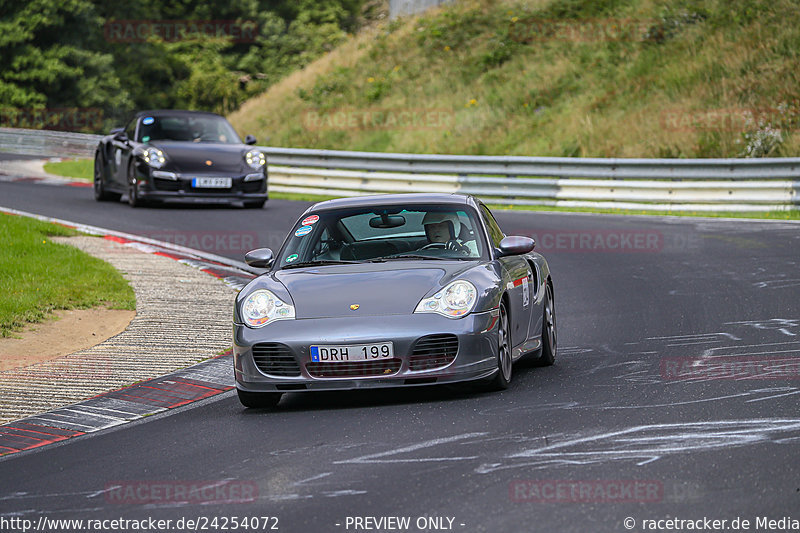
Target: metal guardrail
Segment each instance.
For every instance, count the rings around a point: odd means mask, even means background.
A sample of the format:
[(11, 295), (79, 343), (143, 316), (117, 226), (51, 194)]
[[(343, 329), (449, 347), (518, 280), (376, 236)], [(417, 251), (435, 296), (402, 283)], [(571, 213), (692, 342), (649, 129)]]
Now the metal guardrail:
[[(722, 159), (624, 159), (406, 154), (259, 147), (268, 155), (271, 191), (347, 196), (393, 192), (460, 192), (473, 194), (493, 203), (553, 206), (695, 211), (754, 211), (795, 209), (800, 203), (800, 158)], [(0, 151), (58, 157), (91, 157), (101, 136), (48, 131), (0, 128)]]
[(25, 155), (40, 155), (44, 157), (93, 157), (94, 151), (102, 136), (97, 135), (45, 130), (36, 130), (9, 128), (0, 128), (0, 152), (6, 152)]
[(398, 17), (417, 14), (439, 5), (451, 2), (453, 0), (389, 0), (389, 9), (390, 19), (394, 19)]
[(304, 192), (340, 196), (395, 192), (464, 192), (503, 204), (634, 209), (649, 210), (744, 211), (785, 210), (800, 204), (800, 158), (726, 159), (627, 159), (430, 155), (335, 151), (263, 147), (270, 164), (271, 190), (288, 192)]

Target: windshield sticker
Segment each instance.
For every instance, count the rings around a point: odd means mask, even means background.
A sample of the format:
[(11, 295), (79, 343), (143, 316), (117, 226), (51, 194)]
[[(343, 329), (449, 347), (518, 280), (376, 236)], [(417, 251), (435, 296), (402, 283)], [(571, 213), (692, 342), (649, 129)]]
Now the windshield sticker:
[(146, 117), (142, 120), (142, 124), (146, 125), (150, 125), (154, 123), (154, 118), (152, 117)]
[(293, 254), (289, 256), (288, 256), (285, 261), (287, 263), (291, 263), (298, 259), (298, 254)]
[(295, 235), (297, 237), (302, 237), (306, 235), (312, 231), (313, 227), (308, 225), (305, 225), (296, 230)]
[(150, 140), (150, 136), (146, 136), (142, 137), (142, 143), (146, 143)]
[(311, 215), (304, 219), (301, 223), (303, 226), (312, 225), (319, 221), (319, 216), (317, 215)]

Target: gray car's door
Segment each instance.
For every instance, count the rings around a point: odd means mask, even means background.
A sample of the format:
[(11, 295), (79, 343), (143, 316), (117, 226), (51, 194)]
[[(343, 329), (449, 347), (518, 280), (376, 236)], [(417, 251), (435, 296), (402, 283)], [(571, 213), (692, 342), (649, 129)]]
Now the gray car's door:
[[(510, 309), (508, 311), (510, 316), (511, 344), (515, 347), (527, 341), (533, 303), (532, 294), (534, 289), (532, 285), (532, 270), (524, 255), (500, 257), (498, 261), (504, 273), (503, 278), (506, 285), (505, 289), (509, 296)], [(488, 232), (491, 245), (497, 250), (504, 235), (489, 209), (480, 204), (482, 218)]]

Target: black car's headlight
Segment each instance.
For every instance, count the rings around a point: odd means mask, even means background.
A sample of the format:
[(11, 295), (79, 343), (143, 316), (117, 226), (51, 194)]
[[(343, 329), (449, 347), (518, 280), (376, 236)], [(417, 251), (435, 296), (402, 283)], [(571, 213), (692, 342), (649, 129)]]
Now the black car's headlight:
[(253, 149), (245, 153), (244, 158), (246, 162), (249, 166), (255, 170), (259, 170), (263, 168), (266, 163), (266, 157), (261, 151)]
[(475, 305), (477, 300), (477, 290), (473, 284), (464, 280), (456, 280), (446, 286), (431, 297), (422, 299), (417, 306), (414, 313), (437, 313), (450, 318), (460, 318), (471, 312)]
[(154, 147), (149, 147), (142, 149), (141, 154), (142, 159), (151, 167), (157, 169), (161, 168), (164, 164), (166, 162), (166, 158), (162, 150)]
[(270, 291), (263, 289), (259, 289), (254, 291), (245, 298), (241, 305), (241, 315), (245, 325), (255, 328), (263, 327), (269, 323), (279, 320), (295, 319), (295, 310), (293, 306), (283, 301)]

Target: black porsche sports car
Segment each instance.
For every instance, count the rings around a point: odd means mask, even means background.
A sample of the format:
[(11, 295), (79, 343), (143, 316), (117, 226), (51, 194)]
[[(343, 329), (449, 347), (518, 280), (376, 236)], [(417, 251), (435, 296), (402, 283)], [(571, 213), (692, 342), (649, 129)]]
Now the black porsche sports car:
[(248, 134), (243, 143), (228, 121), (222, 116), (207, 112), (168, 110), (151, 110), (137, 113), (125, 127), (114, 129), (100, 141), (95, 154), (94, 171), (94, 194), (97, 201), (118, 200), (125, 194), (130, 205), (136, 207), (150, 201), (179, 201), (197, 203), (235, 202), (251, 208), (261, 208), (268, 198), (266, 156), (254, 146), (256, 138)]

